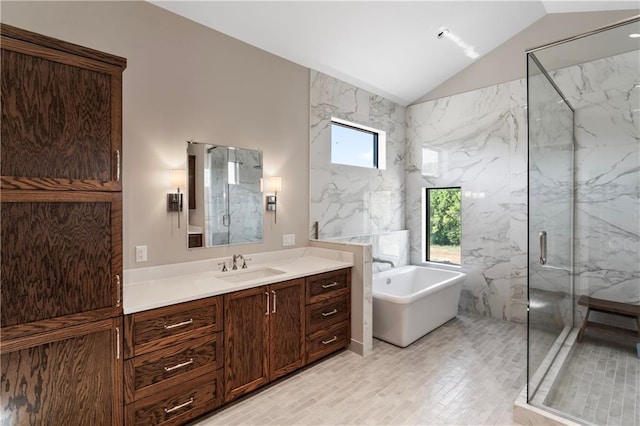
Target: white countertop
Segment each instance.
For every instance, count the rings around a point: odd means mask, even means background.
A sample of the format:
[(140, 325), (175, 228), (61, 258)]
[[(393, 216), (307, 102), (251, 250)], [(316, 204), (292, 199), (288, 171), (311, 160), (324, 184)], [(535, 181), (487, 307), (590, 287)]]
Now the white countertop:
[[(247, 269), (234, 271), (222, 272), (218, 263), (225, 261), (229, 270), (231, 261), (230, 257), (128, 270), (124, 271), (124, 290), (123, 305), (124, 313), (128, 314), (231, 292), (354, 266), (353, 253), (310, 247), (302, 248), (244, 255), (245, 258), (250, 258)], [(222, 279), (239, 273), (257, 271), (264, 268), (271, 268), (282, 272), (280, 274), (233, 283)]]

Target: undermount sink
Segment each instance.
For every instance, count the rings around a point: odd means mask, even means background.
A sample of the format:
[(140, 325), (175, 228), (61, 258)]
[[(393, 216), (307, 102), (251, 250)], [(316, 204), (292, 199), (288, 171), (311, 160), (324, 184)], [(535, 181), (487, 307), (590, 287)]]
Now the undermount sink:
[(229, 282), (233, 283), (237, 283), (247, 281), (279, 275), (283, 274), (286, 272), (277, 269), (266, 267), (259, 267), (257, 268), (247, 269), (223, 273), (216, 275), (216, 278)]

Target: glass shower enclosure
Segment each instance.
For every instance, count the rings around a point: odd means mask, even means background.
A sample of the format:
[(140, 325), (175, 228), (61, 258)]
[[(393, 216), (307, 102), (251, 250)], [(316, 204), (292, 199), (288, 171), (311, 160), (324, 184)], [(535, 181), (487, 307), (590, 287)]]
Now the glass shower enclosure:
[[(527, 52), (527, 102), (529, 145), (528, 177), (529, 181), (528, 368), (527, 399), (529, 404), (580, 423), (640, 425), (640, 323), (632, 313), (640, 309), (640, 15), (610, 26)], [(584, 334), (578, 338), (589, 307), (591, 311)]]

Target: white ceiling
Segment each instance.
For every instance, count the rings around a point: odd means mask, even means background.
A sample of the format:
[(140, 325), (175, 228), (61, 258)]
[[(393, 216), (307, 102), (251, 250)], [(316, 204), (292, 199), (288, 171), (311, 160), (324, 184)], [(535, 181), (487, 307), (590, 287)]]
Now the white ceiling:
[[(511, 1), (228, 1), (164, 1), (150, 0), (153, 4), (301, 65), (323, 72), (404, 105), (408, 105), (475, 61), (465, 54), (465, 47), (472, 47), (481, 57), (548, 13), (632, 9), (638, 7), (638, 1), (555, 1), (551, 0)], [(458, 44), (450, 38), (437, 39), (437, 35), (444, 26), (458, 39)]]

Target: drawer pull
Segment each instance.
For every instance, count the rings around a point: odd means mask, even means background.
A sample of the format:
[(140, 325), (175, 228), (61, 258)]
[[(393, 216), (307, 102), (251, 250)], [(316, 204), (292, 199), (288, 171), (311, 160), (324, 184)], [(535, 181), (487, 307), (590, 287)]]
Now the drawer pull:
[(187, 366), (194, 363), (192, 362), (194, 362), (192, 358), (190, 358), (189, 361), (183, 362), (170, 367), (166, 367), (165, 365), (164, 369), (167, 373), (168, 372)]
[(338, 312), (337, 309), (333, 309), (332, 311), (328, 312), (322, 312), (321, 314), (323, 317), (327, 317), (336, 314)]
[(175, 328), (192, 324), (194, 321), (192, 318), (186, 321), (185, 321), (170, 325), (164, 325), (164, 329), (168, 330), (171, 329)]
[(175, 411), (186, 407), (190, 405), (194, 402), (194, 398), (192, 396), (187, 402), (180, 404), (168, 409), (166, 407), (164, 410), (166, 414), (168, 414)]
[(322, 344), (326, 345), (336, 341), (338, 339), (337, 336), (332, 336), (334, 337), (326, 341), (325, 342), (323, 339)]
[(322, 287), (324, 289), (326, 289), (334, 287), (338, 285), (338, 283), (334, 281), (333, 283), (329, 284), (323, 284)]

